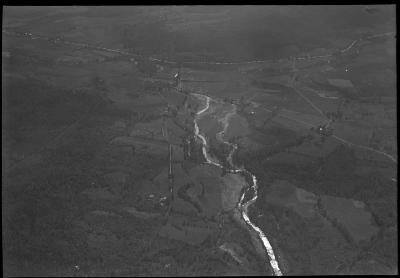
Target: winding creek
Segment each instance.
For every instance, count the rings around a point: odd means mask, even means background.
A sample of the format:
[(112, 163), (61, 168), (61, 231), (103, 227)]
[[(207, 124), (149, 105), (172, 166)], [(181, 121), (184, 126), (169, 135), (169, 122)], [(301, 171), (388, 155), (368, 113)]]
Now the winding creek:
[[(251, 205), (254, 204), (258, 196), (257, 193), (258, 192), (257, 179), (255, 175), (243, 168), (239, 168), (235, 166), (232, 160), (233, 153), (237, 150), (237, 145), (233, 143), (224, 140), (223, 137), (229, 125), (229, 118), (236, 113), (236, 106), (233, 104), (233, 110), (227, 113), (224, 118), (220, 121), (223, 125), (223, 130), (217, 134), (217, 138), (224, 143), (229, 145), (232, 148), (227, 158), (228, 163), (233, 168), (228, 172), (240, 174), (246, 174), (252, 177), (252, 185), (248, 188), (253, 190), (245, 190), (241, 197), (237, 207), (241, 214), (241, 215), (247, 226), (256, 232), (264, 247), (267, 252), (269, 258), (269, 262), (276, 276), (281, 276), (282, 273), (272, 247), (269, 241), (263, 231), (253, 223), (251, 221), (248, 215), (248, 210)], [(211, 98), (208, 96), (200, 94), (193, 94), (196, 98), (207, 101), (204, 108), (197, 112), (194, 121), (195, 135), (202, 143), (202, 152), (207, 163), (222, 168), (224, 167), (220, 163), (210, 156), (208, 152), (208, 145), (205, 136), (200, 133), (199, 127), (197, 122), (205, 112), (209, 109)], [(254, 192), (253, 198), (246, 202), (244, 202), (245, 194)]]

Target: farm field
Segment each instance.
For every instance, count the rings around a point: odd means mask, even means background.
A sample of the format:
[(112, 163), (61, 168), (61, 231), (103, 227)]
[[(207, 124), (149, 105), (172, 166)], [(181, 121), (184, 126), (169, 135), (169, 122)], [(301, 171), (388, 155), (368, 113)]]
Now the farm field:
[(227, 276), (398, 274), (397, 225), (397, 165), (396, 16), (393, 5), (305, 6), (233, 6), (73, 6), (67, 7), (23, 6), (5, 6), (3, 10), (2, 82), (3, 140), (3, 276)]

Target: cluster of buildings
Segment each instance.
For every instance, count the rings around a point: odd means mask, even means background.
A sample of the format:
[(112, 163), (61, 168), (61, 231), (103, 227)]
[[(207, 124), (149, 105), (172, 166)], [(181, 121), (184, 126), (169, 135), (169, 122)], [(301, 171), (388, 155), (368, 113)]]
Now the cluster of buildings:
[[(327, 137), (332, 135), (333, 133), (333, 128), (329, 126), (329, 124), (325, 125), (318, 125), (316, 128), (316, 132), (323, 137)], [(312, 129), (313, 131), (313, 128)]]

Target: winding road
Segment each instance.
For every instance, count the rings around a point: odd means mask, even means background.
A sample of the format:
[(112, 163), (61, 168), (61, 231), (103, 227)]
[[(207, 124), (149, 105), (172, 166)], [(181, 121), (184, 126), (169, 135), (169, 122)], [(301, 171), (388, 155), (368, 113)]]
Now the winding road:
[[(78, 47), (101, 50), (103, 51), (117, 53), (123, 55), (143, 58), (147, 58), (151, 61), (177, 65), (178, 62), (164, 59), (160, 59), (152, 57), (147, 57), (143, 55), (129, 52), (118, 49), (113, 49), (101, 46), (91, 45), (88, 43), (75, 42), (62, 39), (58, 38), (53, 38), (45, 36), (41, 36), (30, 32), (19, 32), (9, 31), (3, 28), (1, 32), (7, 35), (12, 35), (23, 36), (34, 40), (39, 39), (45, 40), (56, 43), (61, 43)], [(198, 64), (221, 65), (240, 65), (271, 62), (274, 61), (271, 59), (267, 59), (263, 60), (253, 60), (249, 61), (229, 62), (205, 61), (192, 61), (194, 62), (186, 61), (182, 62), (182, 64)], [(331, 57), (335, 54), (331, 53), (331, 54), (312, 56), (294, 57), (294, 59), (300, 60), (304, 60), (326, 58)], [(364, 39), (371, 39), (384, 36), (390, 36), (395, 35), (395, 32), (385, 32), (387, 33), (382, 33), (371, 35)], [(348, 46), (339, 52), (344, 53), (352, 49), (361, 39), (356, 39)]]

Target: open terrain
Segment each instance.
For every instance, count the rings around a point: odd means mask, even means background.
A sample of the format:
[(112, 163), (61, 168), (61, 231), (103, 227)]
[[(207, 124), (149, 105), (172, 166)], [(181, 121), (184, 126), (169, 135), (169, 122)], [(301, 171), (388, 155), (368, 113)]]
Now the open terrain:
[[(2, 84), (2, 160), (3, 276), (166, 276), (273, 275), (281, 272), (285, 275), (397, 274), (397, 152), (395, 16), (394, 6), (357, 6), (209, 6), (3, 7)], [(273, 250), (279, 268), (275, 266), (269, 250)], [(257, 228), (268, 238), (268, 247)]]

